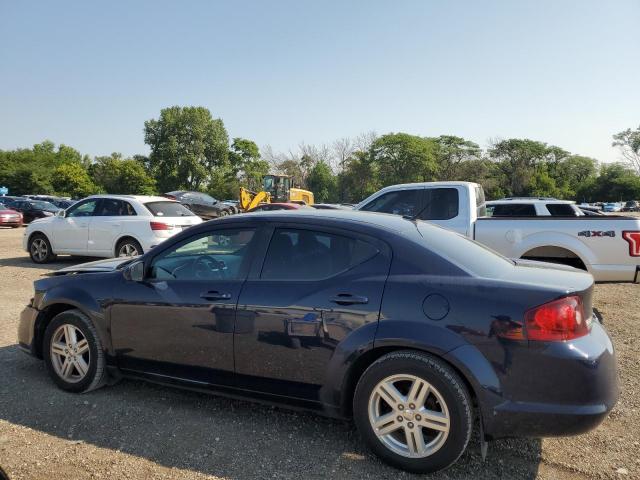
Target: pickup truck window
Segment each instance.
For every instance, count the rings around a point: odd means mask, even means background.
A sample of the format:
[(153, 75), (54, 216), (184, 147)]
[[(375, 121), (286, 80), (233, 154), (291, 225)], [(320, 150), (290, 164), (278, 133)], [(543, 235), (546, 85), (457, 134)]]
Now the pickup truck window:
[(453, 218), (458, 215), (459, 202), (458, 195), (458, 190), (454, 188), (429, 188), (425, 190), (423, 211), (420, 215), (420, 219), (425, 220), (445, 220)]
[(389, 192), (378, 197), (361, 209), (367, 211), (385, 213), (389, 213), (399, 215), (406, 215), (413, 216), (422, 208), (420, 199), (423, 189), (411, 189), (407, 190), (401, 190)]
[(488, 207), (488, 211), (490, 212), (490, 216), (497, 217), (520, 217), (527, 216), (536, 217), (536, 212), (535, 205), (531, 204), (514, 204), (511, 203), (507, 204), (498, 204)]
[(459, 207), (458, 190), (454, 188), (422, 188), (420, 189), (414, 189), (400, 190), (389, 192), (375, 199), (368, 204), (362, 207), (362, 211), (368, 211), (412, 216), (421, 211), (419, 218), (422, 220), (444, 220), (453, 218), (457, 216)]
[(571, 204), (559, 203), (549, 203), (545, 205), (547, 209), (552, 216), (568, 216), (573, 217), (578, 216), (577, 212), (576, 212)]

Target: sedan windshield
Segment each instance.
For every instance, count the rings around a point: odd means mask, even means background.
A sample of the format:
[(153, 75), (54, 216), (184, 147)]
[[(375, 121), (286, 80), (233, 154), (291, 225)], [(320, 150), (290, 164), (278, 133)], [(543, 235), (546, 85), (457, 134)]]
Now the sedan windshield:
[(33, 208), (41, 210), (54, 212), (60, 209), (51, 203), (44, 201), (33, 201), (29, 203), (33, 206)]

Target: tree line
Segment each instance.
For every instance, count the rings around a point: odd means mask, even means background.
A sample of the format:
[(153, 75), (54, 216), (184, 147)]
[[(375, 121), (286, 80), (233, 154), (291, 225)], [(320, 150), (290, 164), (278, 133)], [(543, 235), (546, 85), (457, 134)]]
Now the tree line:
[(582, 201), (616, 201), (640, 198), (640, 127), (613, 134), (613, 146), (619, 148), (624, 162), (603, 165), (595, 159), (566, 151), (560, 147), (529, 139), (503, 139), (495, 141), (485, 150), (476, 143), (455, 135), (421, 136), (400, 132), (381, 135), (371, 132), (352, 138), (342, 138), (330, 144), (316, 145), (301, 144), (289, 152), (276, 152), (268, 146), (260, 150), (254, 141), (240, 137), (230, 139), (222, 119), (214, 118), (206, 107), (173, 107), (162, 109), (159, 116), (144, 123), (144, 139), (151, 153), (125, 158), (119, 153), (91, 158), (64, 144), (57, 146), (48, 140), (29, 148), (0, 151), (0, 185), (9, 187), (11, 194), (51, 194), (80, 198), (93, 193), (150, 194), (182, 189), (204, 191), (219, 199), (236, 198), (240, 185), (259, 191), (262, 177), (269, 172), (291, 175), (294, 185), (314, 191), (317, 202), (356, 202), (385, 186), (400, 183), (451, 180), (473, 181), (482, 184), (489, 199), (508, 196), (545, 196)]

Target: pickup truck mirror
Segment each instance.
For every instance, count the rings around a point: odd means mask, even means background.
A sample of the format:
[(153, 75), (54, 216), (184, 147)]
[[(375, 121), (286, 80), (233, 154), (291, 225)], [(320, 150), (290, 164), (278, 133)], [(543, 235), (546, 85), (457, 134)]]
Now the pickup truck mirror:
[(144, 274), (145, 270), (144, 265), (144, 261), (139, 260), (132, 263), (126, 267), (123, 273), (126, 279), (131, 281), (138, 282), (142, 282), (144, 279)]

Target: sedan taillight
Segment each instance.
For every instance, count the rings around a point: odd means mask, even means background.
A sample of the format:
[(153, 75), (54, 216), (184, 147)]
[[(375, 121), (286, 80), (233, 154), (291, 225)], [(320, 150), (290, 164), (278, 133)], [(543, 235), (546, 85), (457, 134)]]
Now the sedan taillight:
[(157, 222), (151, 221), (150, 224), (151, 230), (156, 231), (164, 231), (173, 229), (173, 225), (167, 224), (163, 222)]
[(581, 297), (577, 296), (568, 296), (539, 306), (530, 310), (525, 313), (525, 329), (527, 339), (539, 341), (562, 341), (574, 339), (589, 334), (589, 325), (585, 316)]
[(498, 337), (513, 340), (525, 340), (550, 342), (571, 340), (588, 334), (590, 327), (590, 319), (585, 318), (582, 300), (580, 296), (567, 296), (525, 311), (524, 324), (506, 319), (498, 319), (492, 324), (492, 329)]
[(623, 238), (629, 243), (629, 255), (635, 257), (640, 256), (640, 231), (623, 231), (622, 234)]

